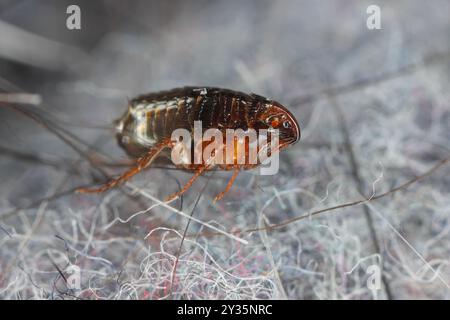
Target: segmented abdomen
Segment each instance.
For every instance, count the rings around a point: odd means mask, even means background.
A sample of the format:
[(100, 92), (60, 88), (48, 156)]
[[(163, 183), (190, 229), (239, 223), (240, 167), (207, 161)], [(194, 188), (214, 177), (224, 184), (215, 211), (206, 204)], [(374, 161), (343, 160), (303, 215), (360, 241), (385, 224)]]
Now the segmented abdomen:
[(240, 128), (244, 130), (253, 126), (254, 120), (261, 100), (259, 96), (250, 95), (240, 92), (224, 89), (206, 87), (185, 87), (137, 97), (131, 101), (129, 114), (130, 112), (135, 119), (140, 118), (142, 128), (138, 128), (137, 133), (143, 138), (156, 142), (166, 137), (170, 137), (173, 131), (178, 128), (184, 128), (192, 131), (194, 127), (194, 121), (201, 121), (203, 130), (211, 128), (216, 128), (220, 130)]

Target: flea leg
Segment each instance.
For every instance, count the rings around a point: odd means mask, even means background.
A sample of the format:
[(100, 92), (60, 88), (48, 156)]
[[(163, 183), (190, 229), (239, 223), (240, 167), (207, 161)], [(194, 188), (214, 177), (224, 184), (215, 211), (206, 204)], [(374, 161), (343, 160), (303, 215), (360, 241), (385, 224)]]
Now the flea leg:
[(166, 201), (170, 201), (181, 195), (187, 191), (192, 185), (197, 178), (207, 169), (207, 166), (203, 165), (202, 165), (195, 171), (194, 176), (192, 176), (190, 180), (177, 192), (169, 196), (166, 200)]
[(215, 197), (214, 202), (222, 199), (226, 193), (230, 190), (239, 172), (239, 168), (236, 167), (234, 170), (233, 174), (230, 179), (224, 191), (223, 191)]
[(76, 192), (81, 193), (101, 193), (113, 188), (122, 183), (126, 181), (147, 167), (156, 159), (163, 149), (170, 146), (170, 140), (164, 140), (151, 148), (148, 153), (143, 156), (139, 158), (135, 166), (118, 177), (108, 182), (102, 186), (98, 188), (81, 188), (76, 190)]
[[(202, 165), (197, 168), (195, 172), (193, 177), (177, 192), (169, 196), (166, 200), (166, 201), (170, 201), (179, 196), (185, 193), (192, 185), (199, 176), (205, 171), (209, 169), (214, 166), (214, 162), (215, 156), (208, 158), (208, 160)], [(219, 151), (222, 151), (224, 147), (224, 145), (220, 147)]]

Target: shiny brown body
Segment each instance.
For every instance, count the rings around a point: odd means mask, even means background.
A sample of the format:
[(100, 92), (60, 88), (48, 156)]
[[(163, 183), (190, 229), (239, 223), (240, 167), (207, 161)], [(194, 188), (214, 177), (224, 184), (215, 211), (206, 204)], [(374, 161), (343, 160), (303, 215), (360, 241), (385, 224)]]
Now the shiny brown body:
[[(241, 129), (245, 131), (250, 128), (255, 130), (275, 128), (279, 130), (280, 150), (300, 139), (300, 132), (298, 124), (293, 115), (279, 103), (254, 94), (248, 94), (232, 90), (210, 87), (184, 87), (140, 96), (130, 101), (126, 113), (116, 122), (118, 143), (131, 157), (138, 158), (137, 166), (99, 189), (81, 189), (80, 192), (100, 192), (110, 189), (120, 182), (125, 181), (145, 167), (146, 167), (172, 147), (171, 136), (175, 129), (186, 129), (192, 132), (194, 128), (194, 121), (201, 121), (203, 131), (212, 128), (222, 131), (224, 135), (226, 129)], [(194, 180), (204, 171), (210, 169), (205, 163), (181, 166), (196, 171), (195, 175), (182, 190), (170, 198), (177, 196), (187, 190)], [(234, 170), (234, 174), (227, 186), (226, 192), (230, 187), (239, 170), (252, 168), (257, 165), (248, 163), (240, 165), (236, 164), (221, 165), (224, 170)], [(223, 192), (218, 198), (223, 197)]]

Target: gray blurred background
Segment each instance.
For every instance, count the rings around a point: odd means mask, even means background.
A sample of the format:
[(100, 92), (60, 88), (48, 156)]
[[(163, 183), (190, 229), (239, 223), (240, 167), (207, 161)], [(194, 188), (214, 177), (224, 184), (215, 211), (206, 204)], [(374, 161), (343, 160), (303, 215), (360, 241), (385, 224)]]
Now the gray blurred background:
[[(237, 233), (247, 244), (223, 235), (211, 235), (207, 223), (228, 232), (274, 224), (321, 209), (379, 194), (416, 177), (450, 155), (450, 59), (450, 1), (417, 1), (15, 1), (2, 0), (0, 6), (0, 297), (4, 299), (407, 299), (449, 299), (450, 287), (450, 170), (447, 166), (408, 188), (368, 204), (323, 213), (276, 230)], [(302, 129), (302, 140), (281, 155), (280, 172), (274, 176), (258, 176), (256, 171), (241, 173), (230, 193), (221, 202), (213, 203), (214, 196), (224, 188), (230, 173), (216, 172), (206, 175), (180, 200), (169, 204), (204, 223), (191, 222), (184, 242), (180, 246), (188, 219), (154, 201), (163, 199), (191, 176), (186, 172), (151, 168), (131, 181), (142, 189), (134, 193), (125, 187), (100, 195), (74, 195), (74, 187), (102, 182), (125, 168), (90, 163), (86, 157), (102, 154), (113, 164), (128, 160), (115, 141), (111, 123), (124, 112), (128, 99), (140, 94), (187, 85), (218, 86), (268, 96), (287, 106), (296, 116)], [(67, 7), (75, 3), (81, 8), (81, 30), (66, 29)], [(70, 264), (81, 268), (81, 287), (70, 289), (62, 276)], [(381, 8), (381, 30), (368, 30), (366, 7), (374, 4)], [(42, 120), (46, 127), (10, 107), (18, 106)], [(380, 270), (379, 286), (372, 276), (372, 270)]]

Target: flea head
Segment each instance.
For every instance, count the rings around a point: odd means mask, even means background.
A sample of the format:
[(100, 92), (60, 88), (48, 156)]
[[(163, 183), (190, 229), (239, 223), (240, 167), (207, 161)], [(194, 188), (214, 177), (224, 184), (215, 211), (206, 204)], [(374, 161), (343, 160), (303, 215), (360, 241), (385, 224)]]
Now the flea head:
[(297, 121), (291, 112), (285, 107), (279, 103), (275, 101), (266, 102), (262, 111), (258, 117), (259, 121), (265, 128), (269, 129), (276, 129), (279, 131), (280, 147), (282, 148), (295, 143), (301, 138), (300, 129), (299, 125)]

